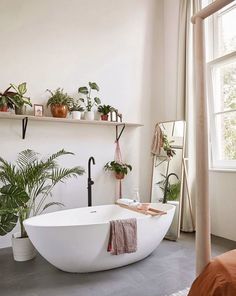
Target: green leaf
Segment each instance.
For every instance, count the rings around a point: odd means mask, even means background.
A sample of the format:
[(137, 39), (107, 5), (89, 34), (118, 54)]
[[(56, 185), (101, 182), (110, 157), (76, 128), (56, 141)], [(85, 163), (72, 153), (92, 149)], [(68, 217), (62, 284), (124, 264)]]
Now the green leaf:
[(101, 100), (97, 97), (95, 97), (94, 100), (97, 105), (101, 104)]
[(27, 90), (26, 86), (26, 82), (22, 83), (18, 86), (19, 93), (23, 96), (26, 92)]
[(88, 89), (85, 85), (85, 87), (80, 87), (78, 90), (78, 92), (86, 95), (88, 94)]
[(0, 211), (0, 236), (1, 236), (5, 235), (13, 230), (17, 223), (18, 219), (18, 217), (16, 213), (8, 211)]
[(89, 85), (91, 89), (99, 91), (99, 89), (98, 85), (94, 82), (89, 82)]
[(2, 187), (0, 190), (1, 195), (0, 196), (0, 202), (1, 208), (3, 207), (9, 209), (15, 209), (20, 207), (24, 205), (29, 201), (29, 197), (27, 193), (22, 189), (14, 185), (9, 184)]

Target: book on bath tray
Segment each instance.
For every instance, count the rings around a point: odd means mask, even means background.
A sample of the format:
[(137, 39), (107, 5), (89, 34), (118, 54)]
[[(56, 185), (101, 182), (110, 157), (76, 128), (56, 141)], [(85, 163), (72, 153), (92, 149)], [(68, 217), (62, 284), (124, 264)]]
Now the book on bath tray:
[(166, 212), (155, 209), (151, 207), (150, 208), (150, 203), (141, 203), (135, 200), (130, 199), (126, 198), (121, 198), (116, 201), (116, 205), (117, 204), (122, 207), (138, 212), (143, 214), (155, 216), (159, 215), (163, 215), (167, 213)]

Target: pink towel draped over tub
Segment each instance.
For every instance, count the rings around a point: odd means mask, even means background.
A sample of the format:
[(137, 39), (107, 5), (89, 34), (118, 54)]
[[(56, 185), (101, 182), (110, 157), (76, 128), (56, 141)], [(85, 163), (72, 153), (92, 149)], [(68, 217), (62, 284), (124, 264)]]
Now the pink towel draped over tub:
[(117, 255), (127, 253), (132, 253), (137, 251), (137, 221), (134, 217), (130, 219), (116, 220), (110, 221), (110, 234), (108, 246), (107, 251), (111, 253), (113, 255)]

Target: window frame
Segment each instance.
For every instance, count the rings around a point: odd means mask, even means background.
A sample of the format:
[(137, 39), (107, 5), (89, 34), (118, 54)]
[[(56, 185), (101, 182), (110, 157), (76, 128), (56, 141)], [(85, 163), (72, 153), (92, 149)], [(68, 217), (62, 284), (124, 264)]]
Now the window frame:
[[(225, 114), (230, 113), (236, 113), (236, 109), (232, 110), (221, 111), (219, 112), (215, 111), (215, 101), (213, 91), (213, 78), (214, 80), (213, 72), (215, 67), (223, 66), (236, 61), (236, 51), (230, 52), (218, 57), (220, 53), (219, 48), (218, 49), (219, 44), (218, 40), (219, 36), (218, 17), (236, 8), (236, 3), (233, 2), (223, 10), (209, 17), (206, 21), (206, 41), (205, 39), (206, 47), (206, 73), (207, 95), (208, 112), (209, 132), (209, 170), (230, 171), (236, 171), (236, 160), (220, 160), (219, 153), (220, 147), (218, 147), (216, 120), (216, 116)], [(212, 1), (208, 1), (209, 5)]]

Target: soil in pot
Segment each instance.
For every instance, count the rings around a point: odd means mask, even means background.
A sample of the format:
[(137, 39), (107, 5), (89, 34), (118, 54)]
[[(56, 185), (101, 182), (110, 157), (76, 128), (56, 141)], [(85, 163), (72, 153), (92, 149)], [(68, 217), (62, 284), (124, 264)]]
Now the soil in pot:
[(51, 105), (51, 112), (53, 116), (53, 117), (62, 118), (66, 118), (68, 113), (68, 107), (66, 105), (54, 104), (56, 105)]
[(106, 115), (102, 114), (101, 116), (101, 120), (106, 121), (108, 120), (108, 115)]
[(28, 237), (22, 238), (20, 238), (18, 233), (12, 236), (12, 242), (13, 256), (15, 261), (27, 261), (33, 259), (36, 255), (36, 251), (33, 245)]
[(124, 179), (124, 174), (122, 173), (116, 173), (115, 175), (116, 179), (120, 180)]
[(3, 105), (1, 106), (0, 107), (0, 112), (7, 112), (8, 110), (8, 106), (7, 105)]

